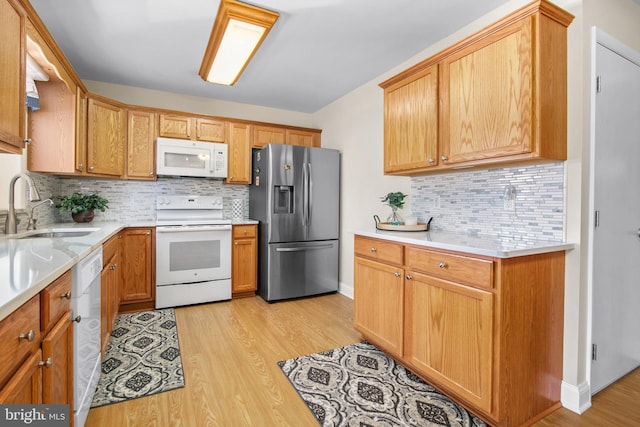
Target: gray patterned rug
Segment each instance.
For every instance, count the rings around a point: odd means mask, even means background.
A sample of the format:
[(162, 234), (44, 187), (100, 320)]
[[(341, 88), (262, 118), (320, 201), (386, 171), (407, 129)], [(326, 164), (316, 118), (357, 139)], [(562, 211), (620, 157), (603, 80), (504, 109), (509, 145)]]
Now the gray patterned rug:
[(484, 422), (424, 382), (369, 343), (363, 342), (328, 351), (278, 362), (278, 364), (322, 427), (355, 426), (449, 426), (453, 427), (462, 426), (476, 427), (487, 426)]
[(159, 310), (118, 315), (102, 360), (101, 375), (91, 407), (93, 408), (159, 393), (185, 386), (174, 309)]

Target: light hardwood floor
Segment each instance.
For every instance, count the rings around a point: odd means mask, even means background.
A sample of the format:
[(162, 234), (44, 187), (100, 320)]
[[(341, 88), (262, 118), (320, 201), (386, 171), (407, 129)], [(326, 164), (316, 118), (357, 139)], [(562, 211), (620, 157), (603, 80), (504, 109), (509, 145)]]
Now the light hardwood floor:
[[(139, 426), (199, 427), (204, 426), (317, 427), (318, 424), (277, 365), (278, 361), (346, 345), (359, 341), (361, 335), (352, 328), (352, 301), (340, 294), (269, 304), (257, 297), (175, 309), (185, 378), (185, 388), (90, 410), (86, 427)], [(616, 427), (640, 425), (640, 369), (596, 396), (591, 409), (581, 416), (562, 408), (535, 425), (541, 427), (553, 426)]]

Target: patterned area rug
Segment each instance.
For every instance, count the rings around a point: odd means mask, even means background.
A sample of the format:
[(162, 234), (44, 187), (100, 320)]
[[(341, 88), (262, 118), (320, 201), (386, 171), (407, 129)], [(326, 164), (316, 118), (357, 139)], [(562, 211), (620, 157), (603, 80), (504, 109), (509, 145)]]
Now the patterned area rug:
[(111, 334), (102, 362), (101, 375), (91, 407), (93, 408), (184, 387), (184, 379), (174, 309), (159, 310), (118, 315)]
[(484, 422), (476, 417), (424, 382), (369, 343), (363, 342), (319, 353), (278, 362), (280, 367), (316, 418), (322, 427), (355, 426), (467, 426), (474, 427), (487, 426)]

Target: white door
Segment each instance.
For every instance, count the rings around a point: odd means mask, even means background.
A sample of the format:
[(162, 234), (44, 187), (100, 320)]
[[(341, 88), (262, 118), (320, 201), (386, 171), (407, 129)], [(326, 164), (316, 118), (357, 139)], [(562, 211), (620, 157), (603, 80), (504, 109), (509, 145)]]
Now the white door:
[(600, 80), (595, 97), (594, 205), (596, 222), (593, 233), (593, 246), (592, 343), (596, 345), (591, 367), (591, 392), (596, 393), (640, 365), (640, 115), (640, 56), (625, 48), (625, 57), (598, 43), (596, 49), (596, 73)]

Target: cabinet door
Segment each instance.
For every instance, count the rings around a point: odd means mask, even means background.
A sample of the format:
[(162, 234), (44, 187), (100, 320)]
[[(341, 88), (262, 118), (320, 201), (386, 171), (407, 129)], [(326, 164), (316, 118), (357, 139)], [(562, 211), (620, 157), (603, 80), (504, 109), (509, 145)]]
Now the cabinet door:
[(447, 164), (526, 153), (532, 152), (532, 110), (533, 88), (532, 83), (533, 61), (531, 17), (505, 28), (493, 36), (477, 42), (443, 60), (441, 68), (442, 144), (442, 153)]
[(196, 120), (196, 139), (201, 141), (212, 142), (225, 142), (225, 122), (223, 121), (210, 119), (198, 118)]
[(87, 125), (88, 103), (88, 99), (86, 93), (82, 91), (82, 89), (78, 87), (76, 90), (76, 124), (75, 147), (75, 171), (82, 174), (86, 172), (87, 152)]
[(150, 180), (155, 180), (155, 175), (154, 167), (155, 161), (156, 117), (156, 113), (140, 111), (129, 110), (127, 118), (128, 125), (127, 140), (127, 178), (131, 179)]
[(261, 148), (265, 145), (270, 143), (285, 144), (286, 136), (286, 132), (285, 128), (281, 128), (277, 127), (261, 125), (253, 125), (252, 144), (253, 148)]
[(114, 281), (114, 276), (112, 270), (112, 258), (108, 260), (101, 273), (101, 285), (100, 283), (101, 293), (100, 297), (101, 301), (100, 307), (101, 309), (100, 317), (101, 351), (104, 354), (108, 341), (112, 325), (110, 321), (110, 291), (113, 287)]
[(25, 15), (18, 3), (11, 0), (0, 0), (0, 43), (0, 86), (2, 90), (0, 97), (0, 152), (20, 153), (24, 145), (24, 130), (26, 109), (25, 104), (25, 77), (26, 73), (25, 64), (25, 44), (26, 40)]
[(165, 114), (160, 114), (159, 124), (159, 136), (164, 137), (173, 138), (192, 139), (192, 120), (189, 116)]
[(251, 125), (243, 123), (238, 123), (228, 122), (228, 162), (227, 183), (244, 184), (250, 184), (251, 180)]
[(444, 385), (450, 390), (486, 411), (491, 412), (493, 350), (493, 294), (489, 292), (409, 271), (405, 285), (405, 358), (409, 363), (426, 376)]
[(404, 279), (402, 268), (391, 266), (359, 257), (355, 257), (354, 304), (354, 327), (373, 343), (396, 357), (402, 357), (403, 351), (403, 301), (404, 289), (403, 285)]
[(286, 144), (292, 145), (296, 145), (310, 147), (320, 147), (320, 136), (318, 132), (307, 131), (295, 129), (286, 129)]
[(385, 89), (384, 100), (384, 173), (391, 173), (415, 169), (424, 169), (438, 164), (438, 66), (434, 65), (392, 86)]
[(131, 228), (120, 232), (123, 238), (122, 243), (122, 280), (120, 292), (120, 300), (121, 304), (141, 302), (150, 302), (154, 301), (155, 295), (155, 291), (152, 280), (152, 258), (153, 242), (152, 229), (148, 228)]
[(232, 294), (238, 294), (247, 293), (251, 295), (257, 290), (257, 249), (256, 232), (257, 226), (253, 225), (241, 225), (233, 227), (232, 269)]
[(87, 142), (88, 172), (94, 174), (117, 176), (123, 176), (124, 172), (125, 121), (125, 112), (121, 107), (98, 100), (90, 98), (88, 104)]
[(8, 383), (0, 390), (0, 404), (42, 404), (42, 370), (40, 363), (42, 360), (42, 354), (41, 350), (37, 350), (34, 354), (29, 357), (12, 377)]
[[(42, 388), (43, 403), (48, 404), (68, 404), (72, 405), (73, 401), (73, 324), (70, 319), (70, 312), (67, 312), (58, 322), (56, 325), (42, 341), (42, 357), (45, 363), (43, 368), (42, 377), (43, 390)], [(74, 410), (71, 408), (70, 413)]]

